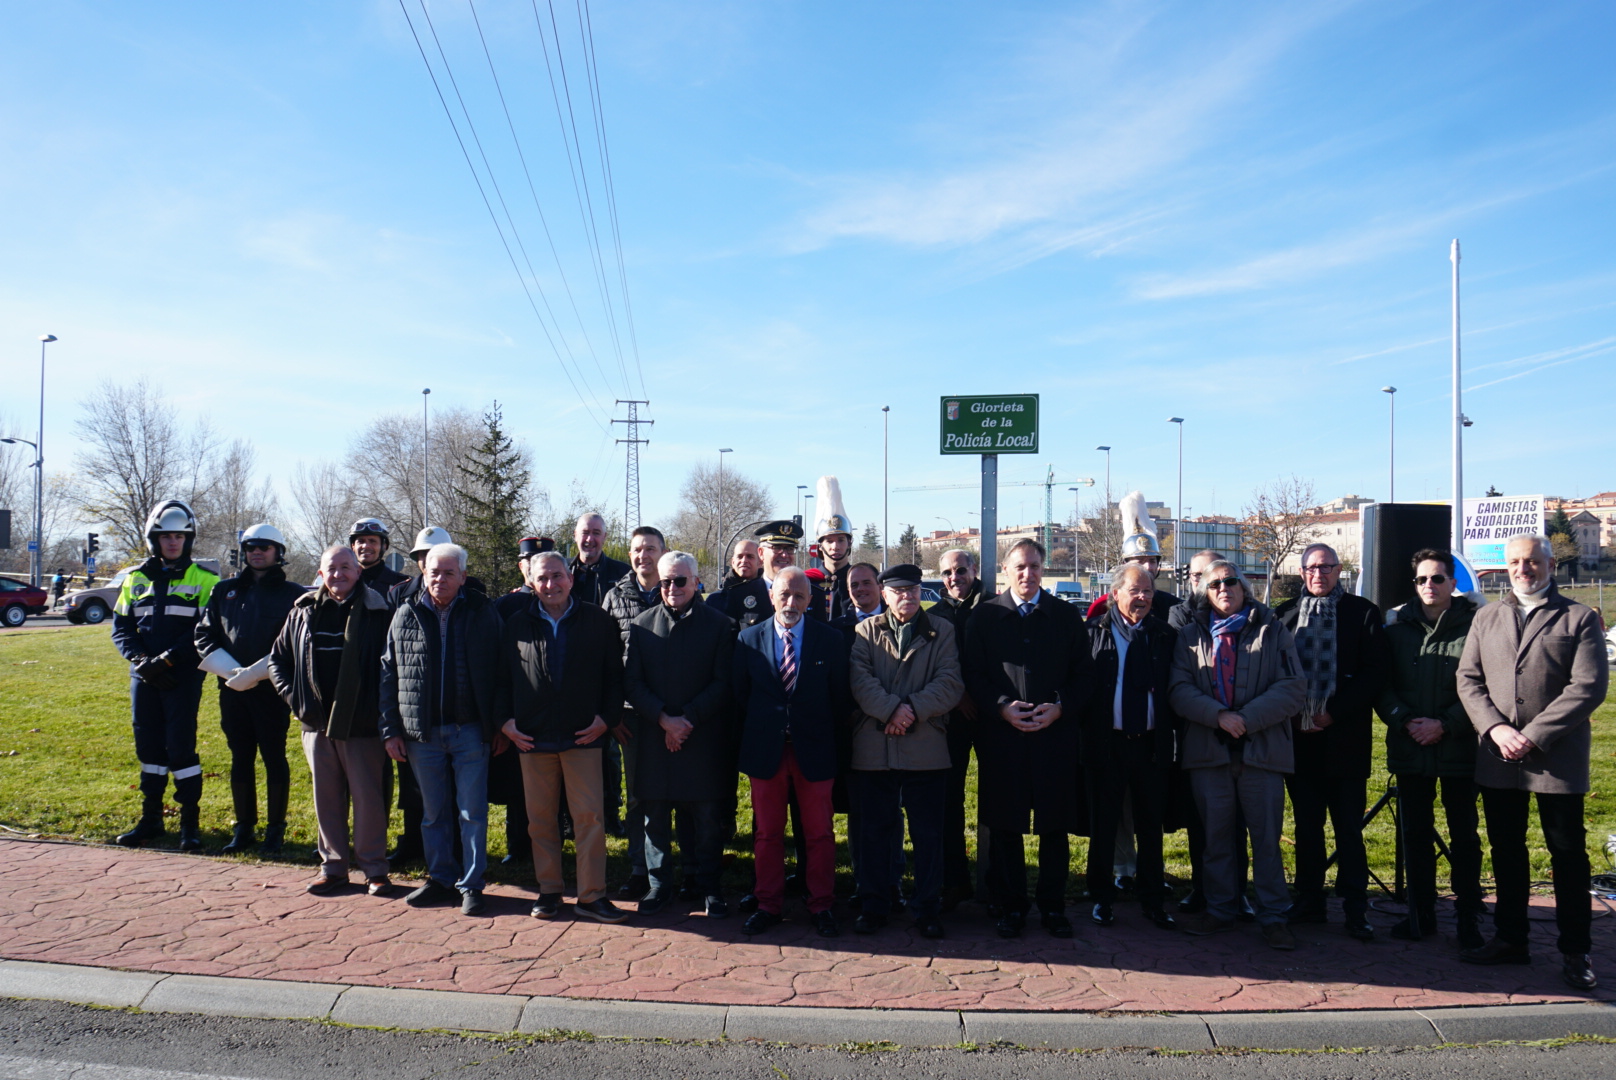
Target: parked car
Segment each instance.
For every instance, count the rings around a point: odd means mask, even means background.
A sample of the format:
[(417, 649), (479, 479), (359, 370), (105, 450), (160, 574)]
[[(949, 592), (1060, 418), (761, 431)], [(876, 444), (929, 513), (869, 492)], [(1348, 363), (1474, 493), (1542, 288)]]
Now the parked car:
[(0, 577), (0, 625), (11, 628), (22, 626), (28, 615), (44, 615), (48, 609), (49, 599), (47, 591), (11, 577)]
[[(111, 617), (120, 589), (130, 570), (124, 569), (115, 574), (106, 584), (74, 592), (67, 595), (64, 602), (66, 616), (70, 623), (98, 625)], [(197, 565), (217, 573), (221, 572), (218, 559), (196, 559)]]
[(105, 584), (72, 592), (65, 597), (64, 604), (67, 619), (74, 624), (100, 624), (110, 617), (122, 584), (130, 571), (121, 570)]

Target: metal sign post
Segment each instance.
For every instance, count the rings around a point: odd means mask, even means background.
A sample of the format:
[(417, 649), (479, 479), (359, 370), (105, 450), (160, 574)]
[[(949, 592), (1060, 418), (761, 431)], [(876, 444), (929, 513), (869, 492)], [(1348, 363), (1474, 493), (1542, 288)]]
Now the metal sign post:
[(944, 455), (977, 454), (981, 459), (981, 520), (980, 573), (983, 597), (991, 597), (996, 591), (998, 458), (1000, 454), (1037, 454), (1039, 441), (1039, 396), (1031, 395), (948, 396), (941, 399), (940, 424), (940, 453)]

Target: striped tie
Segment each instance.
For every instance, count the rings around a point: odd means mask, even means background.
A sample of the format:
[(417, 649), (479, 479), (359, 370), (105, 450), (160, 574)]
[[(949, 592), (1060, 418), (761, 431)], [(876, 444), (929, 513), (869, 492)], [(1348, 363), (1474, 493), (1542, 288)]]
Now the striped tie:
[(788, 631), (783, 636), (783, 647), (780, 668), (780, 674), (783, 686), (789, 696), (794, 690), (798, 674), (793, 635)]

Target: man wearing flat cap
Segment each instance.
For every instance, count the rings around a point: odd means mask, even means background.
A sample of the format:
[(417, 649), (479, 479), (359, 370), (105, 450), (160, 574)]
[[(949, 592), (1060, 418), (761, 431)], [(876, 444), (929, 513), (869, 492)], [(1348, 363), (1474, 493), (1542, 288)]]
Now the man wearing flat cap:
[(965, 691), (953, 626), (945, 619), (932, 620), (920, 606), (921, 568), (912, 564), (900, 564), (879, 574), (885, 613), (862, 621), (856, 629), (850, 665), (851, 690), (858, 707), (853, 718), (851, 784), (858, 792), (854, 842), (861, 912), (854, 929), (869, 934), (883, 928), (903, 869), (893, 850), (900, 851), (905, 811), (914, 848), (915, 888), (910, 908), (920, 935), (938, 939), (945, 933), (939, 919), (943, 874), (944, 803), (950, 764), (946, 729), (948, 716)]

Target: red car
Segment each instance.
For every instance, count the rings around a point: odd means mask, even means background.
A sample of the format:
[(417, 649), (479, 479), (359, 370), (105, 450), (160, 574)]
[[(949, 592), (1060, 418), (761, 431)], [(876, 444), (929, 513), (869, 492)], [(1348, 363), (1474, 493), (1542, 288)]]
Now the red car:
[(27, 615), (42, 615), (46, 613), (49, 601), (46, 590), (34, 587), (25, 582), (7, 577), (0, 577), (0, 625), (13, 628), (23, 625)]

